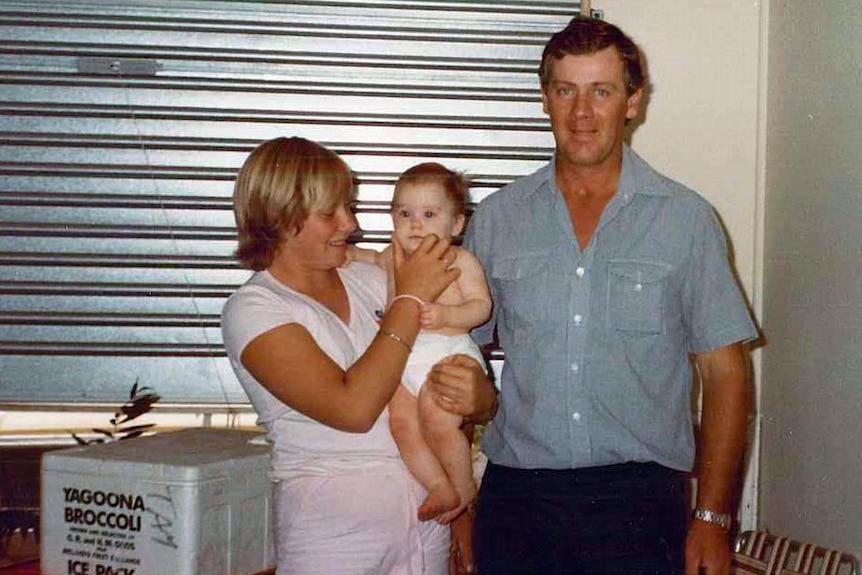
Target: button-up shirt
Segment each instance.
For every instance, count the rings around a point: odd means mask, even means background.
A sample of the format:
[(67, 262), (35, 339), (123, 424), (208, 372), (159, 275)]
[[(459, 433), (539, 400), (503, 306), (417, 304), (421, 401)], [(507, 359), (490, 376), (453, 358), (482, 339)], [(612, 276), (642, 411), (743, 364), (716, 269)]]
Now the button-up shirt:
[(605, 208), (588, 247), (580, 250), (565, 201), (556, 186), (553, 160), (540, 170), (503, 188), (480, 203), (470, 223), (464, 243), (483, 263), (494, 302), (492, 319), (473, 333), (479, 343), (490, 343), (495, 328), (506, 357), (500, 380), (501, 400), (499, 412), (483, 434), (483, 449), (492, 462), (513, 467), (562, 469), (650, 460), (675, 469), (690, 470), (694, 454), (691, 393), (692, 371), (690, 355), (756, 338), (756, 330), (728, 260), (726, 240), (713, 208), (698, 194), (656, 172), (626, 146), (617, 191)]

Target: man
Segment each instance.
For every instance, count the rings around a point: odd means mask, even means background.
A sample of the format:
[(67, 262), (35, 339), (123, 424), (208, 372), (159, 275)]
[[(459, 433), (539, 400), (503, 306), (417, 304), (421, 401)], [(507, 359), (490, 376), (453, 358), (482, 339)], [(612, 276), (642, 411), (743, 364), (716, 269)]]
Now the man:
[[(637, 46), (616, 27), (599, 20), (577, 17), (547, 42), (539, 72), (544, 112), (549, 116), (557, 148), (549, 165), (489, 196), (474, 213), (465, 243), (484, 265), (495, 304), (494, 318), (475, 334), (482, 344), (490, 342), (495, 328), (506, 355), (498, 414), (485, 431), (482, 447), (489, 458), (476, 510), (475, 551), (479, 575), (565, 573), (622, 574), (673, 573), (727, 575), (730, 561), (729, 525), (732, 491), (743, 455), (750, 398), (745, 343), (758, 335), (728, 262), (725, 239), (712, 208), (697, 194), (655, 172), (624, 143), (625, 124), (639, 114), (645, 83)], [(691, 353), (695, 359), (703, 390), (696, 509), (690, 521), (686, 487), (695, 452), (691, 416)]]

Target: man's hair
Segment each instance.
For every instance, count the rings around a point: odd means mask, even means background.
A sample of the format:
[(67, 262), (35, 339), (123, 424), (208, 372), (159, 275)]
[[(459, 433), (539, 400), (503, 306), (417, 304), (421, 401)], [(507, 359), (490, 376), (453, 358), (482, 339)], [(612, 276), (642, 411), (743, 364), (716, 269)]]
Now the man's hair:
[(436, 162), (427, 162), (415, 165), (401, 174), (395, 185), (395, 194), (404, 185), (431, 183), (439, 184), (444, 190), (447, 197), (453, 204), (453, 215), (465, 215), (469, 188), (469, 182), (463, 173), (453, 171)]
[(631, 95), (645, 86), (645, 77), (639, 50), (633, 41), (617, 27), (602, 20), (580, 16), (575, 16), (565, 28), (553, 34), (545, 46), (538, 72), (543, 90), (550, 82), (552, 58), (557, 61), (567, 55), (589, 55), (611, 47), (616, 48), (624, 64), (624, 77), (627, 95)]
[(353, 199), (355, 186), (352, 172), (344, 161), (334, 152), (317, 143), (298, 137), (280, 137), (262, 143), (252, 151), (239, 171), (234, 187), (233, 202), (238, 235), (238, 247), (234, 255), (244, 267), (258, 271), (266, 269), (271, 265), (277, 250), (286, 233), (299, 231), (311, 213), (333, 211), (337, 206), (348, 203)]

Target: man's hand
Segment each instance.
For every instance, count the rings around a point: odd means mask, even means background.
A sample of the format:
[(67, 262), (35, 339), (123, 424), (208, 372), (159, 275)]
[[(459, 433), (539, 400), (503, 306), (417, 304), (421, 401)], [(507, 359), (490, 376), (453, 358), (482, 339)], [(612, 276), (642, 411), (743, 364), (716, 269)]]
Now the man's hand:
[(685, 557), (685, 575), (729, 575), (731, 563), (731, 547), (728, 532), (720, 526), (693, 519), (690, 524), (686, 540)]
[(480, 364), (473, 358), (465, 355), (457, 354), (445, 358), (433, 366), (429, 372), (425, 384), (432, 393), (435, 403), (446, 411), (466, 417), (473, 423), (486, 423), (492, 419), (496, 410), (497, 394), (493, 384), (486, 375)]

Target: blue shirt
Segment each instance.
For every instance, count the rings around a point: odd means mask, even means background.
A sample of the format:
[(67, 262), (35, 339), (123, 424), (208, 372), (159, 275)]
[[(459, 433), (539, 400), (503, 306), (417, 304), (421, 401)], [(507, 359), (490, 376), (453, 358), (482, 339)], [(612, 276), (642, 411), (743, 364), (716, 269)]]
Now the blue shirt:
[(728, 260), (726, 240), (713, 209), (700, 195), (657, 173), (628, 147), (624, 147), (621, 173), (616, 194), (607, 205), (587, 249), (580, 251), (564, 199), (555, 184), (554, 162), (486, 197), (473, 215), (464, 243), (483, 263), (494, 302), (493, 318), (473, 334), (480, 343), (490, 343), (495, 326), (504, 355), (500, 410), (483, 435), (483, 449), (493, 463), (522, 468), (564, 469), (648, 460), (679, 470), (691, 470), (694, 454), (691, 393), (692, 373), (689, 355), (756, 338), (757, 332)]

